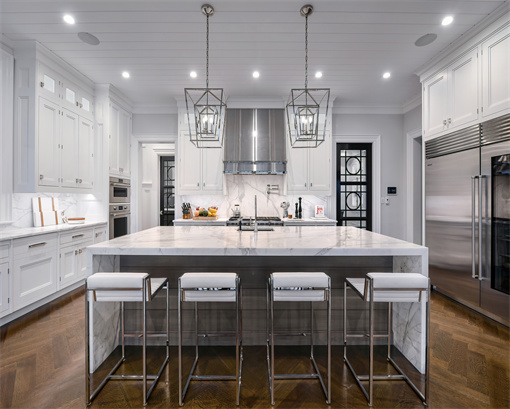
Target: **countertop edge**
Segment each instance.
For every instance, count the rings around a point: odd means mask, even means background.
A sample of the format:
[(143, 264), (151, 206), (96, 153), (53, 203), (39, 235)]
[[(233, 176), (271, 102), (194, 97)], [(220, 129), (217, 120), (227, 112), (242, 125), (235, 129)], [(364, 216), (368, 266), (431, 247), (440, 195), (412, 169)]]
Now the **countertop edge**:
[(38, 227), (33, 227), (18, 229), (10, 230), (0, 233), (0, 241), (3, 241), (21, 238), (46, 234), (51, 233), (56, 233), (97, 226), (107, 224), (107, 221), (98, 221), (96, 222), (86, 222), (82, 224), (75, 224), (71, 225), (66, 223), (52, 226)]

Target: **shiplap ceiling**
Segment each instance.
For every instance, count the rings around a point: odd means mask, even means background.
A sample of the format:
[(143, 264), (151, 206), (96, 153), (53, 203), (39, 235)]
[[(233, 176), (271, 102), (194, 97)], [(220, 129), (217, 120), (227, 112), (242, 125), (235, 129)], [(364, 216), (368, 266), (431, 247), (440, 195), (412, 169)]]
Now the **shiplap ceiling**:
[[(0, 27), (4, 37), (11, 41), (33, 39), (37, 40), (96, 83), (111, 83), (131, 99), (138, 107), (176, 106), (176, 99), (183, 99), (184, 87), (205, 87), (205, 17), (200, 10), (203, 0), (158, 1), (144, 0), (70, 0), (52, 1), (0, 0)], [(419, 80), (415, 72), (492, 12), (509, 4), (504, 1), (404, 0), (345, 1), (341, 0), (311, 1), (315, 11), (309, 19), (309, 87), (330, 87), (336, 106), (403, 106), (420, 94)], [(211, 0), (216, 12), (210, 20), (210, 87), (223, 87), (230, 98), (287, 98), (291, 89), (304, 87), (304, 18), (298, 13), (305, 0), (237, 1)], [(437, 33), (437, 41), (425, 47), (416, 47), (413, 42), (426, 33)], [(77, 32), (88, 32), (98, 37), (101, 42), (98, 46), (87, 45), (78, 39)], [(65, 13), (73, 14), (76, 25), (67, 25), (61, 20)], [(443, 27), (440, 22), (446, 14), (455, 17), (452, 25)], [(125, 69), (132, 75), (127, 81), (120, 76)], [(391, 80), (382, 80), (382, 73), (391, 71)], [(260, 71), (260, 79), (252, 79), (253, 70)], [(199, 75), (192, 80), (188, 73), (194, 69)], [(315, 71), (323, 71), (321, 80), (314, 77)]]

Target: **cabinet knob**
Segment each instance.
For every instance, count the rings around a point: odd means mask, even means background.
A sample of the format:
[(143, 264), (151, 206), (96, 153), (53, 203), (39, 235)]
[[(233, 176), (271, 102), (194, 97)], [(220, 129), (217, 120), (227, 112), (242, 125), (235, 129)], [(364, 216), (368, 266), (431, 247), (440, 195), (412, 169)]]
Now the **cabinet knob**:
[(44, 88), (44, 82), (41, 81), (40, 83), (40, 87)]
[(307, 183), (304, 183), (304, 186), (307, 187)]
[(203, 187), (205, 187), (205, 182), (203, 182)]
[(197, 187), (200, 187), (200, 185), (198, 181), (197, 183)]
[(79, 179), (76, 179), (76, 183), (79, 183)]
[(40, 174), (40, 180), (43, 180), (44, 179), (44, 175)]
[(446, 126), (447, 122), (447, 121), (445, 118), (443, 121), (443, 125)]
[(313, 185), (312, 181), (310, 184), (310, 187), (314, 186)]
[(451, 122), (451, 118), (448, 118), (448, 124), (451, 124), (452, 120)]
[(76, 106), (79, 107), (79, 103), (80, 102), (76, 101)]

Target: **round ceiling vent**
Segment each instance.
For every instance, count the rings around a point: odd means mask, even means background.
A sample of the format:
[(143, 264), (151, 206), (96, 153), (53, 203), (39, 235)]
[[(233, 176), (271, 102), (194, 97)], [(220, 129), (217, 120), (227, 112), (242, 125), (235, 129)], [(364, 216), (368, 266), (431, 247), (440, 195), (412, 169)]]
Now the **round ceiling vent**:
[(437, 34), (431, 33), (427, 33), (429, 34), (426, 34), (416, 40), (415, 45), (419, 47), (428, 45), (435, 41), (437, 38)]
[(81, 41), (91, 45), (96, 45), (100, 44), (100, 40), (98, 38), (91, 34), (87, 32), (80, 32), (77, 34)]

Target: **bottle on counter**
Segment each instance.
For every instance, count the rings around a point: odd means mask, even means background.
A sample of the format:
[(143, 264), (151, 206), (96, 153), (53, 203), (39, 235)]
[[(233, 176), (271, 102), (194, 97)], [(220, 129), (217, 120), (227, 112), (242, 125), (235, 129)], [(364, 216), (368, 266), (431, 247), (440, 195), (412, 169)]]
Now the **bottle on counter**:
[(299, 217), (298, 204), (296, 201), (295, 206), (295, 218), (298, 219)]
[(296, 216), (300, 219), (302, 219), (302, 198), (300, 197), (298, 198), (299, 202), (298, 211), (298, 216)]

